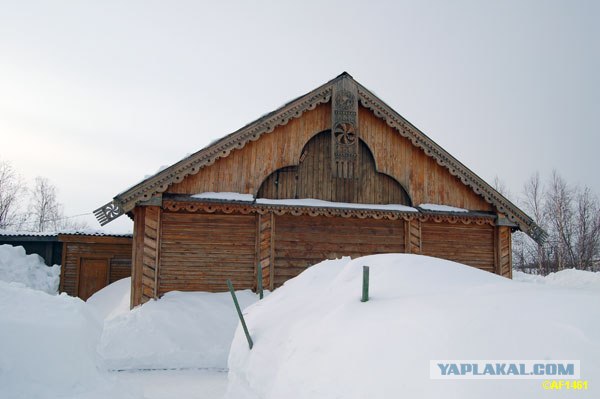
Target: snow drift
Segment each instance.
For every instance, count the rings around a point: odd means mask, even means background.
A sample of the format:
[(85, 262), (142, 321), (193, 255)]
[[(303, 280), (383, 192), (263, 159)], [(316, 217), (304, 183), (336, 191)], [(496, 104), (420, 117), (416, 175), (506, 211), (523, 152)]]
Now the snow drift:
[[(98, 348), (106, 368), (112, 370), (147, 369), (207, 368), (225, 369), (230, 346), (238, 321), (237, 315), (229, 292), (218, 293), (198, 292), (180, 292), (175, 291), (165, 294), (160, 300), (148, 302), (128, 312), (106, 320)], [(257, 300), (257, 296), (249, 290), (236, 292), (241, 307), (244, 308)]]
[(131, 277), (127, 277), (112, 283), (93, 294), (86, 302), (96, 313), (101, 320), (109, 319), (129, 312), (130, 308)]
[[(515, 282), (493, 274), (453, 262), (422, 256), (402, 254), (387, 254), (323, 262), (310, 268), (261, 301), (246, 309), (248, 325), (255, 347), (250, 351), (241, 328), (236, 331), (229, 358), (229, 398), (392, 398), (399, 397), (422, 398), (528, 398), (541, 396), (543, 390), (539, 380), (500, 381), (482, 380), (430, 380), (429, 361), (437, 359), (573, 359), (581, 361), (581, 378), (594, 381), (600, 374), (600, 325), (599, 292), (540, 286)], [(370, 301), (360, 302), (363, 264), (371, 266)], [(576, 393), (578, 398), (593, 397), (598, 393), (592, 381), (589, 391)]]
[(0, 378), (1, 396), (8, 398), (31, 398), (77, 394), (92, 387), (100, 385), (98, 372), (96, 368), (96, 344), (101, 334), (101, 325), (80, 299), (62, 295), (52, 295), (24, 287), (20, 284), (0, 282)]
[(58, 292), (60, 277), (60, 265), (56, 265), (49, 267), (45, 264), (43, 258), (36, 254), (27, 255), (23, 246), (0, 245), (0, 281), (9, 282), (17, 282), (34, 289), (43, 291), (50, 294), (55, 294)]

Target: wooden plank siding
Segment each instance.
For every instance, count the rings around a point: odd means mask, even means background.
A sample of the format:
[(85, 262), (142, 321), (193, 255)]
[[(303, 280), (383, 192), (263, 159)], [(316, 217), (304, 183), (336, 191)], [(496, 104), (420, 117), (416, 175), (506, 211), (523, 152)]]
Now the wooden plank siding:
[(279, 127), (271, 133), (262, 135), (258, 141), (248, 143), (243, 149), (233, 151), (228, 157), (220, 159), (213, 164), (200, 170), (197, 174), (186, 177), (181, 183), (174, 184), (166, 191), (170, 193), (191, 194), (209, 191), (224, 191), (256, 194), (263, 180), (277, 169), (298, 164), (302, 149), (308, 140), (314, 135), (330, 128), (331, 121), (329, 104), (322, 104), (307, 112), (300, 118), (291, 120), (284, 126)]
[(274, 266), (274, 254), (272, 250), (274, 237), (273, 231), (274, 227), (274, 215), (271, 213), (264, 215), (259, 215), (258, 222), (259, 226), (258, 231), (259, 236), (258, 241), (258, 263), (262, 269), (263, 285), (264, 289), (273, 289), (272, 270)]
[[(228, 157), (219, 159), (213, 164), (200, 170), (197, 174), (186, 177), (182, 182), (174, 184), (168, 188), (167, 193), (186, 194), (213, 191), (248, 193), (257, 195), (262, 183), (276, 170), (301, 164), (302, 150), (312, 137), (330, 129), (330, 104), (323, 104), (304, 114), (301, 118), (292, 120), (286, 125), (278, 127), (271, 133), (265, 134), (257, 141), (248, 143), (243, 149), (233, 151)], [(413, 204), (429, 203), (450, 205), (472, 210), (492, 211), (493, 207), (457, 178), (405, 138), (366, 108), (359, 106), (359, 136), (369, 149), (373, 157), (376, 170), (392, 178), (405, 188)], [(282, 188), (282, 195), (288, 198), (294, 198), (295, 185)], [(321, 196), (331, 196), (331, 187), (322, 186)], [(304, 190), (315, 191), (315, 187), (303, 185)], [(356, 201), (371, 202), (366, 198), (357, 198)], [(341, 193), (335, 194), (338, 198), (348, 194)], [(303, 198), (302, 193), (297, 191), (298, 198)], [(315, 184), (326, 184), (314, 179)]]
[(132, 276), (131, 299), (131, 308), (142, 303), (142, 287), (143, 265), (143, 253), (145, 224), (145, 213), (146, 207), (136, 207), (134, 210), (134, 227), (132, 251)]
[(512, 241), (511, 243), (512, 237), (510, 227), (502, 226), (497, 227), (498, 241), (498, 261), (499, 267), (497, 272), (501, 275), (508, 278), (512, 278)]
[(371, 254), (383, 253), (404, 252), (405, 247), (404, 238), (404, 221), (400, 220), (392, 221), (388, 220), (345, 218), (332, 218), (316, 216), (301, 216), (284, 215), (275, 217), (274, 262), (274, 288), (279, 287), (287, 280), (299, 274), (309, 266), (326, 259), (335, 259), (343, 256), (358, 257)]
[(105, 259), (109, 262), (108, 283), (111, 283), (131, 275), (131, 238), (100, 236), (93, 237), (72, 235), (68, 237), (61, 237), (60, 239), (63, 243), (63, 259), (61, 273), (61, 291), (73, 296), (79, 296), (80, 270), (82, 260), (89, 259)]
[(416, 219), (405, 223), (406, 228), (405, 235), (405, 242), (406, 252), (412, 254), (421, 254), (421, 242), (422, 238), (421, 231), (421, 222)]
[(299, 165), (287, 167), (277, 170), (267, 177), (258, 191), (257, 197), (274, 199), (317, 198), (324, 200), (338, 202), (384, 204), (400, 204), (411, 205), (410, 198), (402, 186), (391, 177), (376, 171), (373, 157), (368, 148), (361, 140), (359, 144), (359, 157), (361, 161), (355, 178), (348, 178), (334, 177), (332, 172), (331, 153), (331, 133), (327, 131), (316, 135), (304, 147)]
[(156, 206), (147, 206), (145, 210), (145, 225), (143, 238), (142, 255), (141, 297), (141, 303), (145, 303), (149, 300), (157, 297), (156, 289), (158, 276), (157, 271), (159, 263), (159, 253), (157, 249), (160, 241), (161, 209)]
[(374, 157), (377, 170), (393, 177), (405, 187), (415, 205), (426, 203), (450, 205), (471, 210), (492, 211), (493, 207), (457, 178), (418, 148), (366, 108), (359, 106), (359, 129), (361, 137), (369, 147)]
[(162, 216), (162, 230), (160, 248), (161, 258), (158, 291), (159, 296), (171, 290), (220, 292), (227, 290), (226, 279), (231, 279), (236, 289), (252, 289), (255, 285), (255, 266), (257, 262), (257, 215), (196, 214), (164, 212)]
[(495, 246), (495, 227), (490, 225), (465, 224), (459, 222), (455, 224), (440, 222), (427, 221), (421, 223), (421, 253), (425, 255), (437, 257), (454, 261), (482, 269), (493, 273), (496, 271)]

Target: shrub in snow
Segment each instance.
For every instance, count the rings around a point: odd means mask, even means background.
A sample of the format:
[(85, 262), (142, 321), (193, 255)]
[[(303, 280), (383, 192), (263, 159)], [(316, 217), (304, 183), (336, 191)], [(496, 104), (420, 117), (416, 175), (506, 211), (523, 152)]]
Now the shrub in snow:
[[(143, 369), (208, 368), (223, 369), (227, 367), (227, 359), (232, 339), (238, 322), (238, 318), (229, 292), (219, 293), (195, 292), (180, 292), (174, 291), (166, 294), (159, 300), (149, 302), (126, 313), (106, 320), (98, 349), (106, 368), (112, 370)], [(248, 290), (237, 292), (240, 307), (244, 308), (257, 300), (257, 295)]]
[(43, 259), (39, 255), (35, 254), (27, 255), (24, 248), (20, 246), (5, 245), (0, 245), (0, 280), (7, 282), (17, 282), (34, 289), (43, 291), (50, 294), (55, 294), (58, 292), (60, 277), (60, 265), (55, 265), (51, 267), (46, 266)]
[[(229, 358), (229, 378), (228, 397), (232, 399), (257, 398), (268, 399), (335, 398), (528, 398), (540, 396), (541, 380), (430, 380), (429, 360), (448, 359), (464, 360), (543, 359), (581, 360), (581, 377), (592, 384), (600, 375), (600, 307), (600, 294), (592, 290), (578, 290), (519, 283), (481, 270), (445, 260), (408, 254), (387, 254), (323, 262), (308, 269), (263, 300), (246, 309), (246, 320), (255, 345), (250, 351), (241, 327), (236, 330)], [(360, 303), (363, 265), (370, 265), (370, 300)], [(591, 387), (589, 392), (577, 392), (579, 398), (594, 394)]]

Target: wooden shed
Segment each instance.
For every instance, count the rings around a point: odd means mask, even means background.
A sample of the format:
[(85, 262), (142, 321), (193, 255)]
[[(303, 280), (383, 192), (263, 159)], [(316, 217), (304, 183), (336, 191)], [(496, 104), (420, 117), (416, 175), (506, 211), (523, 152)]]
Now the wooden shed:
[(227, 277), (239, 288), (255, 288), (258, 266), (262, 269), (263, 286), (274, 289), (312, 264), (327, 258), (394, 252), (417, 253), (453, 260), (511, 278), (511, 232), (518, 228), (540, 242), (546, 234), (522, 211), (350, 76), (344, 73), (322, 86), (268, 114), (123, 192), (94, 212), (102, 225), (125, 213), (134, 217), (134, 233), (132, 279), (132, 306), (174, 290), (224, 291)]
[(93, 294), (102, 288), (111, 283), (131, 275), (132, 242), (132, 234), (112, 234), (84, 232), (47, 233), (0, 232), (0, 244), (9, 244), (15, 246), (23, 246), (27, 254), (39, 254), (48, 266), (56, 264), (61, 264), (60, 286), (59, 291), (86, 300)]

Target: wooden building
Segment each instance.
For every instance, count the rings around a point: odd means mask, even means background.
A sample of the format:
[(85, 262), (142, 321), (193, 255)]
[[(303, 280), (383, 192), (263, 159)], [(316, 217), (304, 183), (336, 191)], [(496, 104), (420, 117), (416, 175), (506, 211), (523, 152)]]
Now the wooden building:
[(540, 242), (546, 234), (522, 211), (345, 72), (333, 80), (255, 121), (125, 191), (94, 212), (102, 225), (127, 212), (134, 219), (134, 233), (132, 279), (132, 306), (174, 290), (224, 291), (227, 277), (239, 288), (254, 288), (259, 264), (262, 270), (263, 286), (273, 289), (314, 263), (326, 258), (394, 252), (424, 254), (453, 260), (511, 278), (511, 232), (518, 228)]
[(86, 300), (93, 294), (102, 288), (111, 283), (131, 275), (132, 238), (131, 234), (112, 234), (81, 232), (57, 233), (19, 233), (1, 232), (0, 237), (0, 244), (9, 244), (15, 246), (23, 246), (27, 254), (39, 254), (48, 266), (56, 264), (61, 264), (60, 286), (59, 291)]

